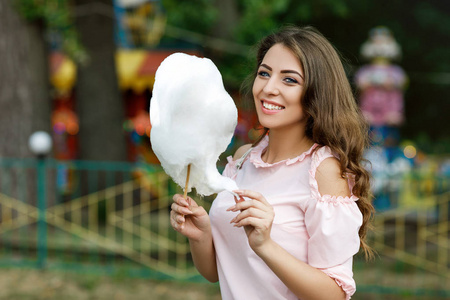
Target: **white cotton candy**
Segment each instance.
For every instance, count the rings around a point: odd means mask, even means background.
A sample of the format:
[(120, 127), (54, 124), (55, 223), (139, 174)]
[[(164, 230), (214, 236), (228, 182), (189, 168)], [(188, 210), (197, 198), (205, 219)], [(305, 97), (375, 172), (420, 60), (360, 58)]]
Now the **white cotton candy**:
[(156, 74), (150, 106), (151, 136), (152, 149), (160, 161), (166, 173), (179, 185), (184, 189), (187, 172), (187, 166), (191, 164), (188, 192), (194, 187), (200, 195), (209, 195), (226, 190), (232, 191), (238, 188), (233, 180), (223, 176), (217, 171), (216, 163), (221, 153), (225, 151), (232, 138), (237, 122), (237, 110), (233, 100), (224, 88), (220, 72), (210, 59), (197, 57), (181, 53), (175, 53), (166, 58), (159, 67)]

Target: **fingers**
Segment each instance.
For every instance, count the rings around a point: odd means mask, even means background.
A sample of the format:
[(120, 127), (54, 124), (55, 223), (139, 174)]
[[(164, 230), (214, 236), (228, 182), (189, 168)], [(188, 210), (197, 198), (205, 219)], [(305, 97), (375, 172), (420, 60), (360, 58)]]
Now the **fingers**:
[(242, 197), (246, 197), (251, 199), (259, 201), (264, 204), (266, 205), (270, 205), (263, 195), (260, 193), (254, 191), (248, 190), (236, 190), (232, 192), (234, 192), (237, 194), (242, 198)]
[(251, 208), (244, 210), (236, 216), (229, 222), (238, 224), (241, 220), (248, 218), (251, 218), (264, 219), (268, 217), (270, 217), (268, 213), (263, 211), (259, 209), (254, 208)]
[(269, 206), (267, 206), (255, 200), (245, 200), (247, 201), (242, 201), (238, 202), (233, 206), (228, 208), (227, 211), (234, 211), (232, 212), (240, 211), (248, 209), (252, 207), (257, 208), (264, 211), (268, 211), (272, 208)]
[(253, 217), (248, 217), (234, 224), (234, 227), (253, 226), (251, 227), (260, 228), (264, 228), (264, 230), (266, 230), (270, 228), (270, 223), (268, 222), (263, 222), (263, 220), (259, 218)]
[(185, 206), (182, 206), (174, 202), (173, 204), (172, 202), (171, 209), (172, 211), (178, 214), (184, 215), (188, 215), (193, 214), (192, 210)]
[(227, 211), (236, 211), (248, 209), (251, 207), (253, 207), (269, 212), (273, 210), (272, 207), (265, 199), (261, 194), (257, 193), (259, 196), (259, 198), (253, 198), (255, 199), (250, 198), (250, 200), (244, 200), (243, 196), (238, 199), (236, 197), (235, 200), (236, 204), (235, 205), (228, 208)]
[(237, 196), (239, 197), (234, 196), (235, 201), (236, 203), (245, 201), (245, 199), (241, 196)]
[(191, 204), (196, 202), (191, 199), (191, 198), (186, 199), (181, 195), (177, 194), (173, 196), (173, 201), (175, 201), (171, 204), (170, 221), (171, 225), (176, 231), (180, 231), (184, 229), (184, 224), (186, 220), (184, 215), (192, 215), (193, 213), (191, 209)]
[[(234, 226), (238, 227), (250, 225), (251, 226), (263, 228), (269, 228), (274, 218), (274, 212), (273, 208), (261, 194), (257, 192), (246, 190), (239, 190), (235, 191), (240, 197), (239, 199), (235, 198), (235, 205), (227, 209), (227, 211), (237, 212), (240, 211), (240, 213), (231, 220), (230, 223), (234, 223)], [(250, 199), (248, 200), (244, 200), (243, 196)]]
[(173, 197), (173, 201), (179, 205), (187, 207), (191, 206), (190, 205), (190, 203), (195, 202), (189, 197), (188, 196), (186, 200), (182, 195), (178, 194), (175, 194)]
[(171, 211), (170, 214), (170, 222), (173, 229), (177, 231), (181, 231), (184, 227), (184, 225), (185, 219), (183, 215), (178, 214), (173, 211)]

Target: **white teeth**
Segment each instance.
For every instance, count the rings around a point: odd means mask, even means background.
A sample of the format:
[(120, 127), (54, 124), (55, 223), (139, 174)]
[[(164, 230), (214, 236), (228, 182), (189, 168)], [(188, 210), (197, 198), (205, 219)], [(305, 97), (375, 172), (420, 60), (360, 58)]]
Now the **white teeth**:
[(263, 103), (264, 108), (265, 108), (269, 110), (279, 110), (283, 109), (283, 107), (271, 104), (264, 102)]

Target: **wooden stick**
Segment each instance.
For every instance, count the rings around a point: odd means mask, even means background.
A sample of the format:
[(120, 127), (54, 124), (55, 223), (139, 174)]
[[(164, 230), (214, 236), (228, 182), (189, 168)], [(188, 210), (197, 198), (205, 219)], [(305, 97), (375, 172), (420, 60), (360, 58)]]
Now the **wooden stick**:
[(187, 195), (188, 185), (189, 181), (190, 173), (191, 164), (190, 163), (187, 167), (187, 173), (185, 186), (183, 198), (187, 200)]

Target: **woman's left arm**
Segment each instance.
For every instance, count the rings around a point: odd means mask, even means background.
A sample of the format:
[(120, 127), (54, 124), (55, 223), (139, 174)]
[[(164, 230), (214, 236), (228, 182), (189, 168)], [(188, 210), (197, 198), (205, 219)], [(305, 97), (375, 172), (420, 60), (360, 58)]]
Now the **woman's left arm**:
[(250, 246), (254, 251), (293, 293), (298, 297), (305, 300), (314, 300), (324, 299), (328, 300), (339, 299), (341, 300), (347, 298), (344, 292), (333, 279), (321, 271), (294, 257), (270, 238), (270, 233), (274, 217), (274, 212), (272, 207), (260, 193), (247, 190), (235, 191), (239, 196), (249, 198), (249, 200), (243, 201), (237, 201), (236, 205), (227, 209), (231, 211), (242, 211), (231, 222), (237, 227), (244, 227), (247, 235)]

